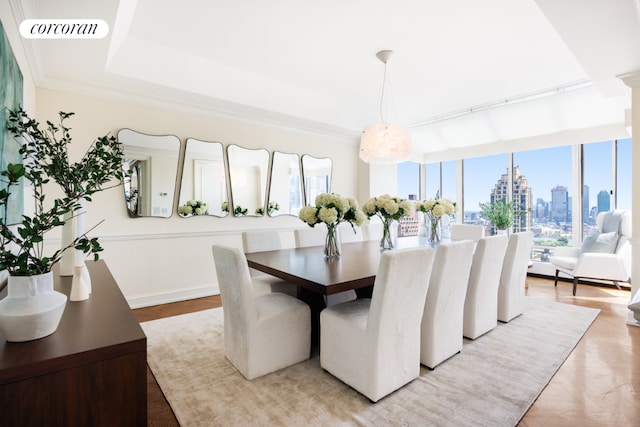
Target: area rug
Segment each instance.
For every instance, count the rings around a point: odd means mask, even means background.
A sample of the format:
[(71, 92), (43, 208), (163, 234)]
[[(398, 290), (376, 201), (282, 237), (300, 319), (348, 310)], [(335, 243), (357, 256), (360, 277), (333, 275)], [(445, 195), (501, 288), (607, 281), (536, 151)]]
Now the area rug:
[(223, 337), (223, 310), (219, 308), (141, 323), (148, 338), (148, 363), (180, 424), (184, 426), (488, 426), (513, 426), (517, 424), (595, 319), (599, 310), (558, 303), (550, 300), (528, 298), (524, 314), (473, 341), (465, 339), (463, 351), (431, 370), (422, 367), (420, 377), (375, 404), (320, 368), (318, 354), (304, 362), (252, 381), (246, 381), (224, 356)]

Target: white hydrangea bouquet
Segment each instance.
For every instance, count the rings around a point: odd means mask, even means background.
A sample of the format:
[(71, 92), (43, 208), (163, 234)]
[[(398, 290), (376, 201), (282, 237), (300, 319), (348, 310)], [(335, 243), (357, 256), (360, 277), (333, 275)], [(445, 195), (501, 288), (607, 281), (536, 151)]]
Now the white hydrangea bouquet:
[(340, 247), (337, 227), (340, 222), (345, 222), (350, 223), (352, 227), (359, 226), (363, 223), (366, 218), (355, 199), (346, 197), (333, 193), (322, 193), (317, 196), (315, 200), (315, 206), (308, 205), (302, 208), (299, 213), (299, 218), (313, 228), (316, 224), (323, 223), (327, 225), (327, 234), (324, 251), (326, 257), (332, 258), (340, 256)]
[(416, 204), (416, 210), (422, 212), (429, 221), (428, 237), (433, 242), (439, 242), (441, 239), (441, 234), (440, 221), (443, 216), (448, 215), (453, 215), (456, 211), (456, 203), (448, 199), (428, 199), (417, 203)]
[(208, 206), (204, 201), (200, 200), (188, 200), (185, 204), (178, 207), (178, 212), (181, 216), (185, 216), (194, 215), (192, 216), (201, 215), (207, 215), (209, 210)]
[(403, 217), (409, 215), (415, 211), (414, 201), (384, 194), (378, 197), (372, 197), (362, 207), (364, 213), (369, 218), (375, 215), (381, 219), (383, 226), (383, 235), (380, 243), (381, 249), (389, 249), (393, 248), (393, 242), (391, 236), (391, 226), (394, 220), (398, 220)]

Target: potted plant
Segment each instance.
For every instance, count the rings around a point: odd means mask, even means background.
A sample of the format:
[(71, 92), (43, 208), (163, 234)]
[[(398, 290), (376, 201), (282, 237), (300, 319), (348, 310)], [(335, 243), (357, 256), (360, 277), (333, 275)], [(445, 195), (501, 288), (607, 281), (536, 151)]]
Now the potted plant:
[[(60, 112), (60, 127), (48, 122), (46, 130), (42, 131), (38, 122), (30, 118), (22, 109), (10, 112), (7, 129), (21, 142), (19, 153), (23, 159), (22, 163), (10, 163), (0, 171), (0, 211), (4, 214), (0, 220), (0, 269), (8, 273), (8, 296), (0, 302), (0, 327), (9, 341), (25, 341), (49, 335), (56, 330), (66, 303), (66, 296), (53, 290), (52, 266), (61, 260), (63, 252), (75, 249), (85, 254), (93, 254), (96, 261), (102, 249), (97, 238), (88, 238), (86, 231), (51, 254), (44, 254), (44, 239), (46, 234), (56, 228), (64, 225), (68, 219), (82, 214), (83, 200), (91, 201), (91, 195), (104, 189), (120, 185), (125, 177), (122, 168), (122, 148), (113, 136), (102, 136), (93, 143), (79, 162), (71, 164), (68, 157), (68, 146), (71, 142), (70, 129), (65, 126), (63, 121), (74, 114)], [(30, 184), (34, 204), (32, 213), (22, 215), (22, 219), (16, 224), (9, 224), (6, 218), (13, 190), (25, 181)], [(48, 200), (45, 185), (53, 180), (62, 187), (64, 196)], [(110, 184), (113, 178), (120, 181), (115, 185)]]
[(488, 202), (479, 204), (481, 210), (480, 215), (481, 217), (490, 221), (497, 230), (507, 230), (511, 227), (515, 213), (512, 201), (505, 204), (505, 200), (499, 199), (492, 203)]

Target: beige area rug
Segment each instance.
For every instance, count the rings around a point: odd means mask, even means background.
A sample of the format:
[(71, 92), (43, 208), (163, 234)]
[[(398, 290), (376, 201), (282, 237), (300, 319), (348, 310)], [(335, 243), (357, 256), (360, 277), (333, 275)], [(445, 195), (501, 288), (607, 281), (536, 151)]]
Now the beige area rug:
[(419, 378), (375, 404), (320, 368), (318, 355), (307, 361), (252, 381), (245, 380), (223, 355), (223, 311), (219, 308), (142, 323), (143, 328), (148, 338), (148, 363), (182, 426), (375, 426), (511, 426), (516, 425), (593, 322), (600, 310), (558, 303), (547, 300), (528, 298), (525, 314), (473, 341), (465, 340), (463, 351), (432, 370), (422, 367)]

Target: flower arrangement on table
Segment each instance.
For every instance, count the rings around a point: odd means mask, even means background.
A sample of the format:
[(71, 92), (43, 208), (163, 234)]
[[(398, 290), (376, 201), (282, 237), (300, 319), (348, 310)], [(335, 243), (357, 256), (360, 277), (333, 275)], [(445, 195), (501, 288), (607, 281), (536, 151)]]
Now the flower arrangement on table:
[(195, 216), (202, 215), (207, 215), (209, 210), (208, 205), (204, 201), (200, 200), (188, 200), (185, 204), (178, 207), (178, 213), (182, 216), (186, 216), (191, 215)]
[(430, 224), (428, 237), (433, 242), (439, 242), (441, 238), (439, 225), (442, 217), (446, 215), (453, 215), (456, 211), (456, 203), (448, 199), (428, 199), (417, 203), (416, 204), (416, 210), (424, 213), (426, 218), (428, 218)]
[(313, 228), (316, 224), (323, 223), (327, 225), (327, 234), (324, 251), (327, 258), (340, 257), (340, 248), (337, 231), (337, 227), (340, 222), (347, 222), (353, 227), (362, 225), (365, 219), (365, 215), (359, 207), (357, 202), (354, 198), (349, 198), (333, 193), (322, 193), (317, 196), (315, 200), (315, 206), (308, 205), (302, 208), (299, 213), (299, 218)]
[(398, 220), (403, 217), (409, 215), (415, 211), (414, 203), (410, 200), (384, 194), (378, 197), (372, 197), (362, 207), (364, 214), (369, 218), (377, 216), (381, 219), (383, 226), (383, 235), (380, 244), (381, 248), (386, 249), (392, 249), (393, 245), (390, 228), (393, 221)]

